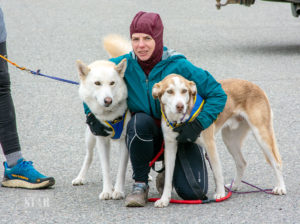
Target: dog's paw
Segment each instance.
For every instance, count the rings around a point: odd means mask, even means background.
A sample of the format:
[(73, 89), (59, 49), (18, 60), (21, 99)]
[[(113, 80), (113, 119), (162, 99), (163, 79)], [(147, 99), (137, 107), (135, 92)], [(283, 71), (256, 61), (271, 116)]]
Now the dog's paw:
[(107, 200), (112, 199), (112, 192), (106, 192), (104, 191), (99, 194), (99, 199), (102, 200)]
[(155, 207), (160, 208), (167, 207), (169, 204), (170, 200), (160, 199), (156, 201), (154, 205)]
[(230, 189), (231, 191), (235, 191), (239, 190), (239, 186), (234, 184), (235, 183), (232, 184), (230, 183), (225, 185), (226, 189)]
[(125, 197), (125, 196), (124, 192), (116, 191), (115, 190), (112, 194), (112, 199), (117, 200), (124, 199)]
[(225, 191), (223, 192), (216, 192), (213, 197), (215, 198), (213, 199), (219, 199), (225, 197)]
[(285, 195), (287, 193), (286, 190), (285, 186), (276, 186), (278, 187), (274, 187), (272, 191), (274, 194), (279, 195)]
[(72, 185), (76, 186), (80, 185), (84, 185), (86, 182), (84, 178), (76, 178), (72, 181)]

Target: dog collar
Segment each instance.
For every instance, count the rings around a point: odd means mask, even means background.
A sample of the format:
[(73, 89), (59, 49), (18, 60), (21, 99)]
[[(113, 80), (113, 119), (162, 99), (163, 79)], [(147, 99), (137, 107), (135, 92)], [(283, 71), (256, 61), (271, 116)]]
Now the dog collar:
[(106, 124), (111, 128), (112, 128), (113, 131), (112, 136), (111, 138), (114, 139), (119, 139), (121, 135), (123, 130), (126, 117), (127, 113), (127, 111), (125, 111), (125, 113), (120, 117), (112, 121), (105, 121)]
[(170, 122), (167, 118), (163, 110), (161, 109), (162, 116), (166, 122), (167, 124), (167, 126), (171, 127), (173, 129), (179, 126), (180, 126), (185, 123), (190, 122), (191, 122), (198, 116), (202, 109), (205, 101), (200, 95), (196, 94), (194, 98), (194, 103), (193, 108), (189, 117), (186, 121), (182, 123)]

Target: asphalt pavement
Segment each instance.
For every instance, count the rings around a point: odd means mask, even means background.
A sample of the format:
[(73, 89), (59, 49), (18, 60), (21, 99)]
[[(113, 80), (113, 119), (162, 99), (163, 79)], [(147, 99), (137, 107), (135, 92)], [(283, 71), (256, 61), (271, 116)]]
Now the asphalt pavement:
[[(105, 34), (116, 33), (128, 37), (130, 21), (139, 10), (159, 12), (165, 25), (164, 39), (165, 45), (182, 53), (194, 64), (209, 71), (216, 79), (237, 78), (246, 79), (259, 85), (268, 95), (274, 114), (274, 127), (283, 163), (283, 172), (288, 194), (284, 196), (276, 196), (263, 193), (241, 194), (234, 194), (226, 202), (201, 205), (190, 205), (174, 204), (162, 209), (154, 208), (153, 202), (142, 208), (126, 208), (123, 201), (99, 201), (98, 196), (102, 188), (102, 180), (99, 160), (96, 156), (88, 174), (88, 183), (83, 186), (72, 186), (71, 181), (78, 175), (85, 153), (84, 139), (85, 119), (82, 104), (78, 96), (78, 86), (32, 75), (9, 65), (20, 140), (24, 157), (33, 161), (36, 168), (44, 174), (54, 176), (57, 184), (51, 189), (41, 190), (7, 189), (0, 186), (0, 223), (173, 223), (300, 223), (300, 149), (299, 144), (300, 120), (299, 116), (300, 104), (300, 19), (292, 16), (290, 4), (265, 2), (257, 0), (254, 6), (229, 5), (217, 11), (214, 1), (196, 0), (187, 1), (155, 0), (151, 1), (137, 0), (110, 1), (100, 0), (63, 0), (0, 0), (0, 5), (4, 12), (8, 34), (7, 45), (9, 58), (18, 64), (34, 70), (41, 69), (41, 73), (62, 78), (78, 81), (75, 62), (78, 58), (87, 64), (95, 60), (109, 58), (101, 46), (101, 39)], [(274, 173), (266, 161), (253, 136), (249, 135), (243, 147), (243, 151), (248, 164), (244, 180), (263, 188), (272, 188), (275, 180)], [(218, 134), (217, 143), (226, 182), (230, 182), (234, 175), (235, 165)], [(126, 178), (126, 195), (131, 191), (132, 179), (132, 171), (129, 163)], [(112, 177), (116, 176), (118, 149), (112, 151)], [(211, 196), (215, 188), (213, 178), (209, 169), (209, 193)], [(150, 197), (159, 197), (153, 181), (150, 185)], [(242, 185), (242, 191), (253, 190), (246, 185)], [(0, 154), (0, 160), (4, 162), (4, 156)], [(178, 198), (174, 191), (172, 197)], [(0, 174), (4, 168), (0, 165)], [(152, 177), (157, 175), (151, 171)]]

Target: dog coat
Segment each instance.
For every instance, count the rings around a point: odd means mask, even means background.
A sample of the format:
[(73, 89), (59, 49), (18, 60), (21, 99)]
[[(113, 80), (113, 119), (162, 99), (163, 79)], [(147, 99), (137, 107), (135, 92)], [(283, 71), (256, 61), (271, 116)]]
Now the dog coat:
[[(196, 94), (194, 99), (194, 103), (193, 108), (191, 112), (190, 117), (184, 123), (191, 122), (192, 121), (198, 116), (202, 109), (205, 101), (204, 100), (200, 95)], [(173, 123), (168, 120), (165, 115), (162, 109), (161, 111), (162, 115), (166, 122), (168, 126), (172, 128), (173, 129), (183, 124), (185, 124), (183, 123), (179, 123), (173, 122)]]
[(110, 138), (115, 139), (119, 139), (122, 133), (124, 127), (124, 123), (126, 118), (127, 111), (126, 111), (123, 116), (112, 121), (105, 121), (106, 124), (111, 128), (112, 128), (113, 132), (112, 137)]

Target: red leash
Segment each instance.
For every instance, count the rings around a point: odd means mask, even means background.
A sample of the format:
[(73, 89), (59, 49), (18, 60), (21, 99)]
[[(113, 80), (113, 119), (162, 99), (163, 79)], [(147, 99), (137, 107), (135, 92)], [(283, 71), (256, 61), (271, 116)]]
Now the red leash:
[[(172, 199), (171, 198), (170, 203), (185, 204), (202, 204), (214, 202), (221, 202), (231, 197), (232, 193), (230, 190), (227, 195), (224, 197), (219, 199), (215, 199), (199, 200), (180, 200)], [(161, 198), (149, 198), (148, 201), (150, 202), (154, 202), (160, 199)]]
[(149, 167), (152, 167), (153, 165), (162, 154), (164, 150), (164, 141), (161, 146), (161, 148), (157, 155), (155, 156), (153, 160), (149, 163)]

